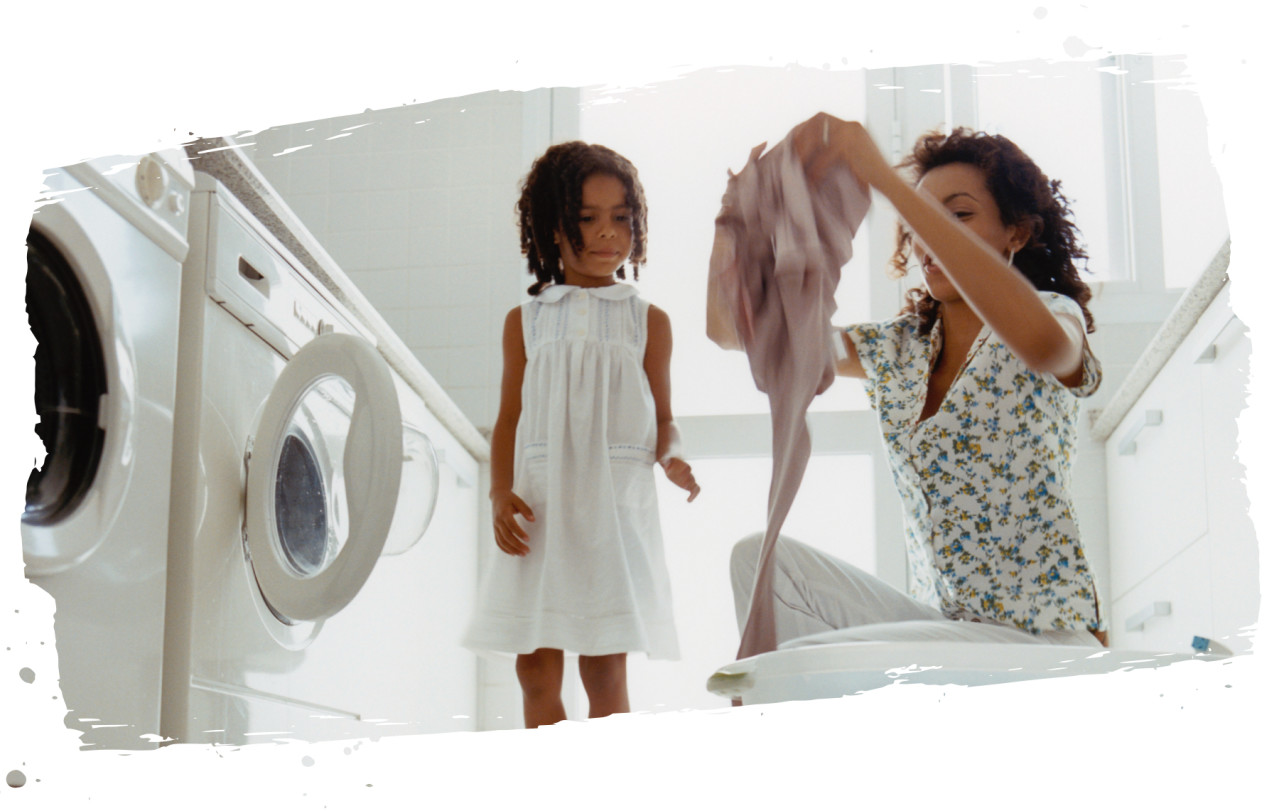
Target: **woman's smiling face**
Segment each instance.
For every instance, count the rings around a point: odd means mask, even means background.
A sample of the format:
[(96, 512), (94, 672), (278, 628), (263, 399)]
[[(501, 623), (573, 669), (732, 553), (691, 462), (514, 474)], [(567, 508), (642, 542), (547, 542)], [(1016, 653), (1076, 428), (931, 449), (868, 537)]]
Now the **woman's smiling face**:
[[(920, 179), (916, 189), (936, 199), (961, 223), (1002, 256), (1010, 256), (1010, 252), (1019, 249), (1024, 242), (1019, 235), (1019, 228), (1003, 223), (997, 202), (987, 187), (985, 173), (975, 165), (956, 162), (937, 167), (929, 171)], [(923, 270), (924, 283), (932, 297), (940, 302), (958, 299), (958, 293), (920, 241), (916, 238), (913, 242), (913, 251)]]

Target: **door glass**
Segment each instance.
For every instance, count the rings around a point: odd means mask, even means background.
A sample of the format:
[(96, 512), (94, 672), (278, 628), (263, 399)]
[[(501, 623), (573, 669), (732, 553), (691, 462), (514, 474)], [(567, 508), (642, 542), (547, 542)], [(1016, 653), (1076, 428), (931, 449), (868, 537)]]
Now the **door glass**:
[(274, 499), (276, 539), (282, 559), (295, 574), (304, 577), (314, 576), (325, 570), (341, 551), (349, 536), (349, 515), (343, 465), (355, 395), (350, 385), (340, 377), (330, 375), (317, 379), (301, 396), (277, 452)]
[(88, 300), (71, 266), (54, 245), (33, 229), (28, 236), (28, 265), (26, 281), (26, 305), (30, 327), (37, 343), (35, 354), (35, 388), (36, 432), (47, 454), (40, 468), (32, 470), (28, 480), (23, 521), (35, 525), (54, 524), (70, 515), (80, 505), (95, 479), (105, 441), (98, 409), (107, 390), (106, 369), (99, 332)]
[(399, 492), (395, 512), (383, 554), (392, 555), (403, 553), (413, 546), (423, 537), (431, 522), (437, 502), (440, 484), (439, 463), (434, 446), (426, 432), (406, 422), (404, 426), (403, 455)]

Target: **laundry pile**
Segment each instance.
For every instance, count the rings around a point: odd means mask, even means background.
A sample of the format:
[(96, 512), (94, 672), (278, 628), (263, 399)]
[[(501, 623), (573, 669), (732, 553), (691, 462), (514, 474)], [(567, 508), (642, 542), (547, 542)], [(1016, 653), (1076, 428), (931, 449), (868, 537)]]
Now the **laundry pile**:
[(739, 659), (777, 648), (773, 604), (773, 547), (797, 492), (812, 449), (804, 414), (814, 397), (826, 390), (834, 379), (835, 352), (830, 322), (836, 308), (834, 297), (842, 266), (852, 257), (852, 240), (870, 205), (869, 193), (845, 167), (834, 168), (816, 185), (809, 183), (789, 135), (767, 153), (763, 143), (753, 149), (742, 172), (730, 175), (716, 227), (710, 265), (711, 282), (731, 312), (733, 323), (747, 355), (756, 386), (768, 395), (772, 422), (773, 467), (768, 504), (768, 518), (753, 590), (750, 612), (738, 652)]

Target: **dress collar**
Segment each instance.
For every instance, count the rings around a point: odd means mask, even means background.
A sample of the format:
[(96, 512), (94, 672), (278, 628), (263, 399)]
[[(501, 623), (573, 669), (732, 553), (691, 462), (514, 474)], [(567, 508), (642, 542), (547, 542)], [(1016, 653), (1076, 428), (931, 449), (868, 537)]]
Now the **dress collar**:
[(585, 291), (596, 297), (603, 299), (617, 301), (623, 300), (637, 294), (637, 289), (630, 284), (616, 283), (611, 285), (599, 287), (580, 287), (575, 285), (559, 284), (553, 285), (542, 290), (535, 298), (544, 303), (553, 303), (576, 291)]

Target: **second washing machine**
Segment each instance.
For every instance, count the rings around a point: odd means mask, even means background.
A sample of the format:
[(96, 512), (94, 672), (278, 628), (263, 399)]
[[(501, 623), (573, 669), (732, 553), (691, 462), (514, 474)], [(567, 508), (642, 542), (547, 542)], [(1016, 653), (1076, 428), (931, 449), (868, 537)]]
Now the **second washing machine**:
[(477, 464), (376, 347), (385, 337), (353, 314), (216, 178), (198, 171), (192, 201), (192, 248), (183, 270), (161, 733), (182, 742), (246, 743), (263, 740), (316, 740), (475, 728), (475, 658), (458, 645), (461, 617), (452, 607), (471, 598), (474, 576)]

